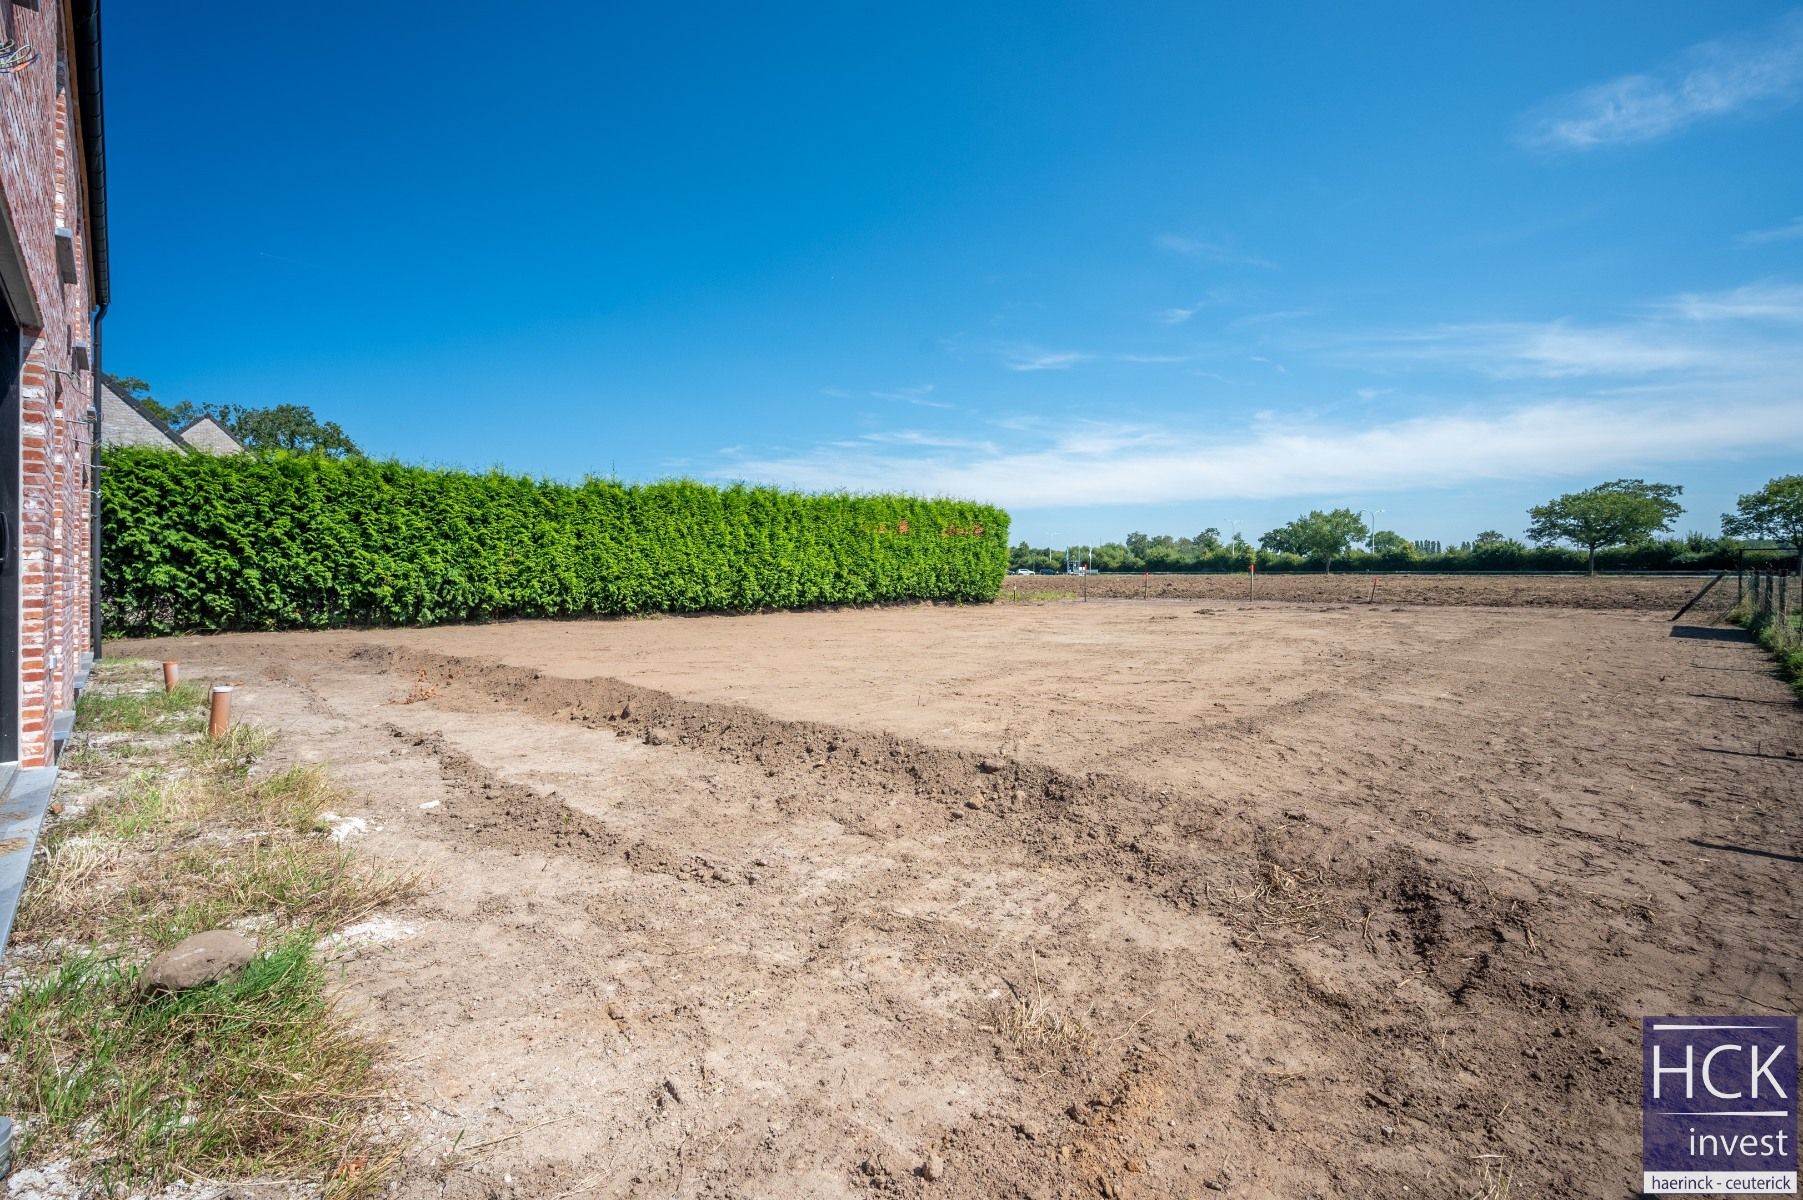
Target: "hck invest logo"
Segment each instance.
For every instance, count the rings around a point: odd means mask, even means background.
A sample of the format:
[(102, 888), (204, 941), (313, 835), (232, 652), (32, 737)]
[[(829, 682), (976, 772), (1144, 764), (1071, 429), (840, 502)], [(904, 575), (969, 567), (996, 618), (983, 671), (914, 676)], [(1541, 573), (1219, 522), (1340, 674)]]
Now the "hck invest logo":
[(1793, 1017), (1676, 1016), (1643, 1018), (1643, 1191), (1652, 1194), (1703, 1194), (1794, 1195), (1797, 1191), (1797, 1019)]

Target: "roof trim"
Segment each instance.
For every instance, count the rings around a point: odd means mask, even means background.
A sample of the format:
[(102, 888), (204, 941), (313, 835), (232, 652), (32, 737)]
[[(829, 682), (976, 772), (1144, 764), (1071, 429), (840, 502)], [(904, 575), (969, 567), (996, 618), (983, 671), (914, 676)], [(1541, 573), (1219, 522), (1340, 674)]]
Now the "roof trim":
[(104, 307), (110, 303), (110, 271), (104, 127), (101, 29), (101, 0), (75, 0), (71, 7), (75, 33), (74, 57), (79, 87), (81, 129), (89, 211), (88, 242), (89, 259), (94, 276), (95, 304)]

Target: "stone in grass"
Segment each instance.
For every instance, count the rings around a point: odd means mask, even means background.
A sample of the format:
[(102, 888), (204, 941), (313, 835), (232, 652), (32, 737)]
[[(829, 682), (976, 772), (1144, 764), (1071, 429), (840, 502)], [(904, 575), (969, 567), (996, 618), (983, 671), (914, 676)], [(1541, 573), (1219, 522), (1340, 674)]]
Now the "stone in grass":
[(155, 957), (147, 964), (139, 978), (139, 990), (147, 993), (179, 992), (223, 979), (244, 968), (255, 955), (255, 945), (241, 934), (228, 930), (212, 930), (188, 937)]

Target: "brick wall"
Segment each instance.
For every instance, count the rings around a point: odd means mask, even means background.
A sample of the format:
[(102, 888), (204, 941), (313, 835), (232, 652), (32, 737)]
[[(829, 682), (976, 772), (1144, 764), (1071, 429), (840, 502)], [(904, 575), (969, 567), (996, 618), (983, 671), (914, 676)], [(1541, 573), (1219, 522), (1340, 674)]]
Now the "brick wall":
[[(22, 334), (20, 505), (20, 763), (28, 767), (48, 764), (52, 715), (73, 705), (73, 679), (89, 641), (90, 520), (89, 453), (93, 428), (87, 417), (93, 395), (92, 374), (73, 365), (71, 347), (78, 342), (92, 348), (92, 280), (88, 268), (87, 209), (73, 64), (64, 57), (72, 32), (63, 0), (43, 0), (36, 10), (11, 4), (15, 38), (37, 50), (38, 59), (15, 74), (0, 75), (0, 183), (41, 321)], [(58, 225), (73, 231), (77, 282), (64, 284), (57, 263), (55, 236)]]

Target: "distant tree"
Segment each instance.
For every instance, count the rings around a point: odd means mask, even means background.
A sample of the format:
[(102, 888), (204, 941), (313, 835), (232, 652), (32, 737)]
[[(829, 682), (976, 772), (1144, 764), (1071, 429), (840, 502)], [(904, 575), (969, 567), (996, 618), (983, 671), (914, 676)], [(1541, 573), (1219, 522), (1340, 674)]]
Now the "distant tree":
[(1098, 570), (1107, 571), (1117, 571), (1125, 568), (1128, 558), (1128, 551), (1122, 543), (1104, 543), (1093, 548), (1093, 563)]
[(1799, 572), (1803, 574), (1803, 475), (1790, 475), (1773, 479), (1757, 492), (1741, 495), (1738, 499), (1736, 513), (1723, 515), (1723, 535), (1738, 538), (1766, 538), (1791, 545), (1798, 552)]
[(1197, 549), (1205, 553), (1210, 553), (1220, 550), (1223, 544), (1220, 529), (1213, 527), (1207, 527), (1194, 537), (1193, 542)]
[(361, 457), (361, 450), (336, 422), (319, 420), (310, 407), (293, 404), (281, 404), (266, 408), (252, 408), (236, 405), (215, 406), (208, 412), (250, 450), (274, 449), (312, 453), (332, 458)]
[(1414, 544), (1397, 533), (1389, 530), (1379, 530), (1370, 535), (1368, 545), (1370, 550), (1374, 555), (1388, 560), (1407, 561), (1415, 559), (1417, 554)]
[(185, 399), (172, 406), (157, 401), (151, 393), (151, 384), (140, 378), (103, 373), (103, 380), (112, 390), (132, 400), (156, 419), (173, 428), (182, 429), (204, 417), (211, 417), (249, 449), (278, 449), (321, 454), (328, 457), (361, 457), (360, 449), (336, 422), (321, 422), (307, 405), (283, 404), (260, 409), (237, 405), (197, 405)]
[(1473, 539), (1472, 546), (1477, 549), (1492, 545), (1502, 545), (1510, 540), (1505, 534), (1494, 530), (1486, 530)]
[(102, 380), (108, 388), (141, 404), (153, 400), (148, 382), (138, 377), (119, 376), (102, 371)]
[(1492, 568), (1507, 566), (1517, 566), (1526, 561), (1530, 548), (1519, 540), (1505, 537), (1494, 539), (1481, 536), (1471, 544), (1470, 552), (1474, 561), (1479, 565)]
[(1321, 561), (1326, 572), (1330, 573), (1333, 559), (1345, 556), (1353, 544), (1367, 537), (1368, 528), (1354, 510), (1341, 508), (1325, 512), (1315, 510), (1263, 535), (1260, 540), (1260, 546), (1269, 551), (1297, 554), (1309, 559)]
[(1676, 498), (1682, 491), (1681, 486), (1627, 479), (1600, 484), (1586, 490), (1565, 494), (1543, 505), (1530, 508), (1528, 536), (1539, 544), (1562, 540), (1571, 542), (1587, 550), (1589, 573), (1595, 574), (1598, 547), (1638, 544), (1647, 540), (1655, 532), (1668, 530), (1683, 510)]

